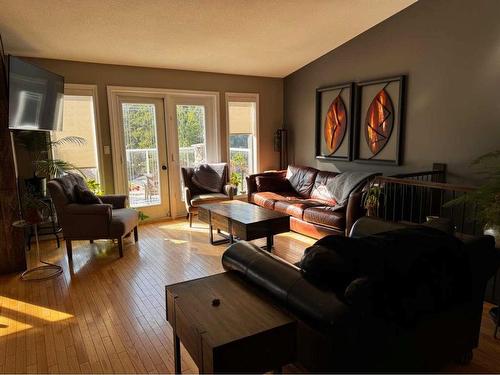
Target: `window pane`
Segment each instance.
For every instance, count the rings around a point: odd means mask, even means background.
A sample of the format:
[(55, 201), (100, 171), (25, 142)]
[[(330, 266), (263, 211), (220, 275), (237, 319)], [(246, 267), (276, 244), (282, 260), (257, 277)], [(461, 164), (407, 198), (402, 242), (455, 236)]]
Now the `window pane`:
[(159, 178), (159, 168), (156, 124), (156, 119), (155, 104), (150, 104), (122, 103), (122, 108), (125, 143), (128, 180), (129, 198), (131, 207), (141, 207), (161, 204)]
[[(201, 105), (177, 105), (176, 109), (178, 133), (179, 153), (179, 159), (180, 167), (193, 167), (207, 162), (206, 151), (205, 116), (205, 108)], [(181, 178), (181, 192), (183, 189), (183, 183)]]
[(238, 181), (238, 185), (240, 192), (245, 192), (247, 188), (245, 176), (256, 172), (255, 163), (255, 157), (254, 142), (255, 136), (254, 132), (256, 127), (256, 102), (245, 102), (229, 101), (228, 106), (229, 138), (230, 156), (230, 164), (231, 176)]
[(94, 105), (92, 96), (81, 96), (65, 95), (64, 100), (63, 123), (63, 131), (53, 132), (51, 136), (52, 141), (56, 141), (69, 136), (76, 136), (84, 138), (87, 144), (80, 146), (76, 146), (70, 143), (61, 145), (53, 149), (54, 157), (65, 161), (72, 164), (77, 167), (90, 179), (99, 180), (97, 150), (95, 130)]

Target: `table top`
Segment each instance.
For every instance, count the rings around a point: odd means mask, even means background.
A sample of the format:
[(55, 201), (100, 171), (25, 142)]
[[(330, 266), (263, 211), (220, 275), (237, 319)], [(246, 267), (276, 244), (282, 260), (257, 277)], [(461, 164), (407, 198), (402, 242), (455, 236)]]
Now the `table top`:
[[(218, 347), (234, 341), (276, 328), (286, 326), (295, 327), (296, 320), (274, 305), (269, 298), (250, 284), (245, 282), (235, 270), (189, 281), (171, 285), (166, 287), (167, 292), (175, 295), (175, 311), (180, 310), (189, 320), (203, 336), (203, 340), (212, 347)], [(213, 299), (218, 299), (221, 303), (217, 306), (213, 305)]]
[(263, 222), (276, 219), (289, 218), (289, 215), (278, 212), (245, 202), (234, 200), (204, 204), (199, 206), (199, 208), (204, 209), (239, 222), (243, 224), (251, 224), (259, 222)]

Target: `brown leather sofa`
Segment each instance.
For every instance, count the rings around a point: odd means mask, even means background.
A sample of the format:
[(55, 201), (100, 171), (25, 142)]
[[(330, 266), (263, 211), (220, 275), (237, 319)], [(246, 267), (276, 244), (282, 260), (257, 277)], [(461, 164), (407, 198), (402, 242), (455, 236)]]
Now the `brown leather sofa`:
[(359, 218), (365, 215), (365, 210), (362, 206), (362, 191), (367, 181), (358, 185), (350, 194), (346, 202), (338, 203), (332, 198), (332, 187), (335, 183), (335, 178), (339, 173), (318, 170), (314, 168), (301, 166), (289, 166), (287, 170), (268, 172), (251, 175), (247, 177), (248, 195), (248, 202), (290, 215), (290, 228), (294, 231), (318, 239), (330, 234), (348, 234), (353, 223)]

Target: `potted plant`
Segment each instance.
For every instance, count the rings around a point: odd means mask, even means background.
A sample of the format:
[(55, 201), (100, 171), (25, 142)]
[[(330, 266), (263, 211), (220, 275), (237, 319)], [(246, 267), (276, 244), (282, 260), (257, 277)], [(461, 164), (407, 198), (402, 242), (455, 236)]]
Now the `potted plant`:
[(242, 176), (235, 172), (232, 172), (229, 180), (230, 184), (234, 186), (235, 188), (235, 194), (239, 193), (238, 192), (238, 188), (242, 181)]
[(376, 216), (378, 210), (381, 193), (380, 185), (376, 184), (371, 184), (365, 193), (363, 204), (364, 207), (367, 211), (367, 216)]
[(231, 179), (234, 174), (236, 174), (239, 176), (239, 180), (238, 184), (235, 184), (235, 186), (240, 187), (243, 191), (243, 187), (242, 183), (244, 178), (244, 174), (246, 170), (247, 162), (247, 161), (243, 152), (238, 151), (231, 156), (231, 168), (234, 172), (231, 175)]
[(24, 220), (30, 224), (40, 224), (46, 216), (46, 214), (44, 211), (49, 209), (48, 205), (42, 201), (36, 196), (29, 192), (27, 192), (22, 196), (21, 203), (23, 214)]
[(478, 217), (485, 224), (483, 233), (495, 236), (496, 246), (500, 248), (500, 150), (483, 155), (474, 161), (472, 165), (479, 168), (479, 173), (485, 177), (485, 183), (474, 191), (463, 195), (453, 200), (446, 203), (443, 207), (450, 207), (467, 203), (471, 203), (476, 204)]
[(15, 133), (15, 142), (27, 151), (29, 154), (32, 167), (33, 177), (25, 181), (30, 194), (41, 196), (45, 196), (46, 190), (46, 177), (57, 177), (63, 174), (69, 170), (79, 170), (76, 166), (63, 160), (52, 157), (54, 149), (62, 145), (68, 144), (72, 144), (76, 146), (84, 145), (86, 141), (83, 137), (71, 136), (64, 137), (56, 141), (51, 141), (49, 137), (45, 134), (41, 134), (30, 131), (19, 131)]

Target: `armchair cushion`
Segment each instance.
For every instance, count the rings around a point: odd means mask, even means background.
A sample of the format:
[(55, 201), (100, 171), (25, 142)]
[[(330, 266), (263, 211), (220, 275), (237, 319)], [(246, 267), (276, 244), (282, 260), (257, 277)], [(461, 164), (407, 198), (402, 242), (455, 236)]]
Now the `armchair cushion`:
[(119, 209), (113, 209), (112, 214), (111, 222), (109, 228), (110, 236), (113, 238), (118, 238), (124, 235), (123, 234), (131, 232), (133, 228), (138, 225), (138, 213), (136, 210), (129, 208), (123, 208)]
[(190, 202), (192, 206), (196, 207), (203, 204), (212, 203), (222, 201), (229, 200), (229, 197), (227, 195), (220, 193), (211, 193), (209, 194), (202, 194), (193, 196)]
[(74, 188), (74, 195), (76, 199), (76, 203), (85, 204), (103, 204), (102, 200), (98, 197), (91, 191), (87, 188), (83, 188), (83, 187), (79, 185), (75, 185)]

